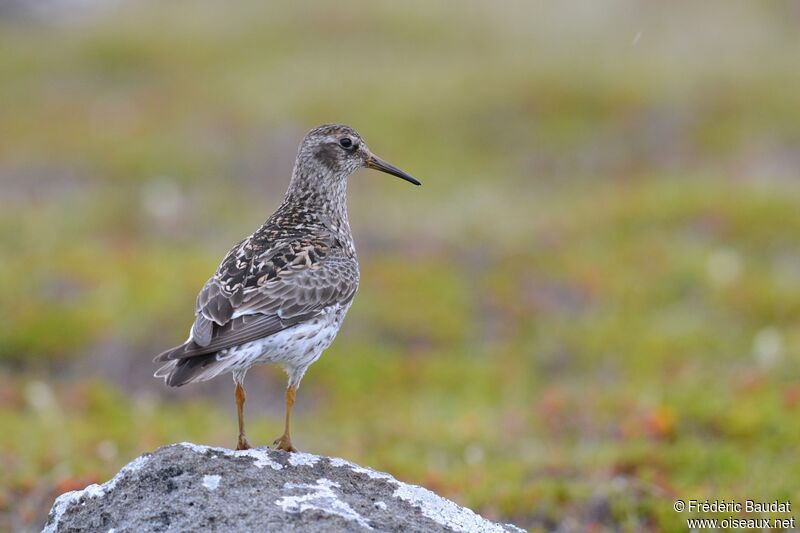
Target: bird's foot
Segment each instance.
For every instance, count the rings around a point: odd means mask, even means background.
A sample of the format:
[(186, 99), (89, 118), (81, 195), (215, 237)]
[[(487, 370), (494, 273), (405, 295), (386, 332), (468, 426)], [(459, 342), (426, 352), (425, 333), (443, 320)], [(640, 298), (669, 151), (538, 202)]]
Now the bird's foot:
[(293, 447), (290, 437), (285, 434), (275, 440), (273, 444), (275, 445), (277, 450), (280, 450), (288, 452), (297, 452), (297, 449)]
[(244, 435), (240, 435), (237, 441), (236, 451), (237, 449), (237, 451), (250, 449), (251, 447), (247, 439)]

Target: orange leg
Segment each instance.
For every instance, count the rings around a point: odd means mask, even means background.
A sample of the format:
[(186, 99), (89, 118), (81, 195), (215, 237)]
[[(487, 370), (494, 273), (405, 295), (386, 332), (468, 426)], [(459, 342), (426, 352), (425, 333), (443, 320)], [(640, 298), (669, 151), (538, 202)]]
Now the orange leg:
[(277, 449), (289, 452), (294, 452), (298, 451), (292, 445), (290, 434), (290, 426), (291, 412), (295, 399), (297, 387), (290, 384), (286, 389), (285, 398), (286, 409), (284, 434), (273, 442)]
[(250, 446), (245, 435), (243, 409), (246, 397), (245, 391), (242, 385), (238, 381), (235, 384), (235, 396), (237, 409), (239, 433), (237, 443), (236, 450), (245, 450), (250, 448)]

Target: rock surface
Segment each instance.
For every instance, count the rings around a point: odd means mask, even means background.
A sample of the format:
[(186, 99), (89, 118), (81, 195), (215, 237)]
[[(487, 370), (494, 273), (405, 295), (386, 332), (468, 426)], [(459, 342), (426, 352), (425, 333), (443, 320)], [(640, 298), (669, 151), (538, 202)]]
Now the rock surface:
[(164, 447), (139, 457), (121, 469), (113, 479), (101, 485), (91, 485), (82, 490), (63, 494), (54, 503), (43, 533), (98, 532), (271, 531), (330, 532), (336, 531), (431, 532), (449, 531), (490, 532), (522, 531), (514, 526), (494, 523), (423, 488), (399, 482), (390, 475), (355, 465), (344, 460), (301, 453), (290, 454), (266, 449), (239, 451), (182, 443)]

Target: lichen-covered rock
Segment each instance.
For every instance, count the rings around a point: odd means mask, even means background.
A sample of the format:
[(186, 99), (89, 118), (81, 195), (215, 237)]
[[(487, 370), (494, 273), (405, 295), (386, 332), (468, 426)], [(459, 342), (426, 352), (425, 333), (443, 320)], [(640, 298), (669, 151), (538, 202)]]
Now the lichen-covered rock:
[(338, 459), (299, 453), (292, 454), (264, 449), (234, 451), (182, 443), (161, 448), (150, 454), (144, 454), (127, 465), (111, 480), (101, 485), (91, 485), (83, 490), (64, 494), (56, 500), (43, 531), (47, 533), (87, 532), (120, 533), (129, 532), (240, 531), (292, 531), (309, 532), (364, 531), (406, 532), (471, 531), (489, 532), (522, 531), (513, 526), (494, 523), (423, 488), (399, 482), (391, 476)]

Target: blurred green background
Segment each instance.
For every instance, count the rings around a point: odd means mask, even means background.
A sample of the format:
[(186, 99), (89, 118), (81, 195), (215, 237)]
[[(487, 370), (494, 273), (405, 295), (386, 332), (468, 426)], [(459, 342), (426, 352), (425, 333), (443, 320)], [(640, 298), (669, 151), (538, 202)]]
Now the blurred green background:
[[(320, 122), (346, 122), (359, 130), (376, 153), (423, 180), (421, 189), (370, 171), (350, 179), (350, 212), (362, 266), (362, 286), (337, 341), (305, 375), (294, 418), (295, 444), (305, 451), (340, 456), (427, 487), (492, 518), (539, 530), (664, 531), (685, 529), (685, 517), (672, 511), (673, 499), (800, 500), (800, 5), (795, 2), (359, 2), (153, 1), (85, 2), (0, 2), (0, 530), (38, 531), (56, 494), (110, 477), (139, 453), (180, 440), (232, 447), (237, 427), (229, 378), (171, 391), (152, 377), (154, 354), (186, 338), (196, 293), (229, 247), (260, 224), (281, 201), (301, 135)], [(261, 366), (247, 376), (250, 441), (263, 446), (281, 432), (284, 377), (278, 369)]]

